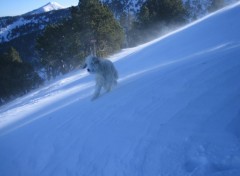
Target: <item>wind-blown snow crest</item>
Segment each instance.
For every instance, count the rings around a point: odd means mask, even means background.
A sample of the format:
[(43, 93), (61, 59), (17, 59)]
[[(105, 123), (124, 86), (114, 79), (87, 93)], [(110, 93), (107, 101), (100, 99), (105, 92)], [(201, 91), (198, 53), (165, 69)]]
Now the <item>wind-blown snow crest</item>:
[(111, 93), (104, 93), (95, 101), (90, 101), (91, 95), (94, 90), (94, 77), (83, 70), (73, 72), (15, 101), (0, 108), (0, 175), (19, 175), (30, 176), (34, 175), (49, 176), (55, 175), (60, 176), (80, 175), (99, 176), (126, 175), (137, 176), (141, 175), (200, 176), (237, 176), (240, 172), (240, 80), (240, 37), (239, 33), (240, 3), (237, 3), (167, 35), (151, 42), (134, 48), (126, 49), (110, 58), (114, 63), (119, 72), (119, 80), (118, 85)]

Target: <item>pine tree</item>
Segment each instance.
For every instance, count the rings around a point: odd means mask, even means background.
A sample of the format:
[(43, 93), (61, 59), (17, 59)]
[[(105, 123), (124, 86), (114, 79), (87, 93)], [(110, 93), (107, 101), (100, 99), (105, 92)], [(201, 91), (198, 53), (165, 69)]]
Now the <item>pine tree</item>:
[[(143, 5), (140, 12), (139, 17), (140, 22), (144, 23), (154, 23), (163, 22), (167, 24), (174, 23), (181, 23), (185, 21), (186, 12), (183, 5), (182, 0), (147, 0)], [(148, 11), (148, 21), (146, 21), (146, 11)], [(141, 20), (143, 19), (144, 21)]]
[(14, 48), (12, 47), (5, 53), (0, 55), (0, 88), (1, 86), (0, 93), (0, 100), (1, 98), (0, 105), (4, 100), (5, 102), (16, 96), (22, 95), (26, 93), (32, 89), (38, 87), (42, 82), (42, 80), (34, 70), (32, 66), (28, 63), (24, 63), (19, 55), (18, 51)]
[(96, 45), (97, 55), (104, 56), (112, 53), (120, 49), (123, 41), (123, 31), (119, 23), (115, 19), (111, 11), (104, 5), (97, 0), (81, 0), (79, 3), (79, 9), (73, 12), (73, 20), (75, 23), (75, 28), (79, 29), (79, 34), (82, 42), (83, 42), (86, 49), (92, 45), (90, 41), (96, 41)]
[(44, 67), (46, 71), (47, 77), (47, 79), (55, 78), (56, 76), (60, 74), (64, 74), (75, 68), (80, 65), (81, 59), (79, 56), (79, 54), (81, 47), (75, 37), (75, 32), (73, 28), (72, 29), (72, 24), (68, 21), (64, 22), (66, 23), (61, 24), (48, 26), (45, 30), (42, 36), (40, 36), (37, 40), (37, 45), (36, 45), (38, 53), (41, 63)]
[(18, 51), (13, 47), (9, 47), (11, 48), (7, 51), (9, 52), (4, 53), (4, 59), (10, 62), (15, 62), (22, 63), (22, 60), (20, 56)]
[(71, 10), (72, 18), (66, 21), (61, 24), (49, 26), (47, 27), (42, 36), (37, 39), (37, 48), (40, 59), (42, 64), (46, 71), (47, 77), (49, 79), (56, 77), (57, 75), (66, 73), (73, 69), (78, 67), (86, 56), (92, 52), (95, 47), (97, 56), (105, 56), (109, 54), (113, 53), (121, 48), (123, 40), (123, 31), (119, 23), (115, 20), (113, 15), (109, 9), (97, 0), (80, 0), (78, 7), (72, 7)]
[(225, 3), (225, 1), (223, 0), (211, 0), (211, 5), (210, 3), (209, 11), (212, 12), (217, 10), (223, 7), (224, 7)]
[(144, 24), (145, 25), (149, 23), (150, 21), (150, 10), (149, 9), (145, 4), (141, 9), (139, 13), (139, 19), (140, 23)]
[(187, 13), (183, 5), (183, 4), (182, 0), (146, 0), (144, 4), (142, 6), (137, 16), (137, 21), (134, 25), (133, 31), (132, 29), (131, 32), (131, 38), (133, 42), (131, 43), (140, 43), (145, 42), (154, 38), (162, 34), (165, 30), (165, 28), (172, 28), (173, 26), (177, 26), (182, 24), (186, 22)]

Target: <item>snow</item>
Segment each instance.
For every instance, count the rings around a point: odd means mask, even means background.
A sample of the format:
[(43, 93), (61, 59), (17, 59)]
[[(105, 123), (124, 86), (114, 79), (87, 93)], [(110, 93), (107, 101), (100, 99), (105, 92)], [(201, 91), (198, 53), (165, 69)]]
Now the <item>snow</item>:
[(219, 11), (156, 40), (134, 48), (126, 49), (110, 58), (114, 63), (119, 72), (119, 84), (111, 93), (103, 93), (96, 101), (90, 101), (94, 88), (94, 77), (83, 70), (73, 72), (52, 82), (24, 97), (18, 99), (0, 108), (0, 175), (5, 176), (33, 176), (56, 176), (101, 176), (121, 176), (125, 175), (138, 176), (144, 175), (155, 176), (235, 176), (240, 175), (240, 76), (240, 35), (239, 31), (240, 3), (238, 2)]
[(29, 15), (39, 14), (41, 13), (48, 12), (54, 10), (64, 9), (65, 7), (56, 2), (50, 2), (41, 7), (37, 9), (27, 13)]
[(0, 42), (6, 42), (16, 38), (19, 37), (19, 34), (12, 36), (12, 30), (20, 27), (21, 26), (31, 23), (38, 23), (39, 21), (33, 18), (33, 19), (28, 20), (21, 17), (22, 18), (20, 18), (16, 21), (15, 21), (11, 24), (3, 28), (0, 28), (0, 38), (1, 36)]

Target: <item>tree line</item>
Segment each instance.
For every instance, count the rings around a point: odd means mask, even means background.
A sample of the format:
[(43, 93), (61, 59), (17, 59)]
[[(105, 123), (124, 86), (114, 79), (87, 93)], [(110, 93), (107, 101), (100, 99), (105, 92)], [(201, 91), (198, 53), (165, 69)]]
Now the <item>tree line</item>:
[(42, 64), (46, 70), (47, 78), (50, 79), (56, 75), (63, 74), (79, 66), (83, 61), (84, 57), (90, 54), (96, 54), (97, 56), (104, 57), (117, 51), (124, 47), (134, 46), (156, 37), (160, 32), (163, 26), (169, 26), (175, 24), (181, 24), (185, 22), (186, 17), (186, 13), (181, 0), (147, 0), (143, 5), (136, 17), (132, 18), (125, 11), (118, 19), (114, 16), (112, 11), (105, 4), (98, 0), (81, 0), (77, 7), (72, 7), (71, 12), (71, 19), (66, 20), (64, 23), (47, 27), (44, 33), (37, 40), (37, 50)]

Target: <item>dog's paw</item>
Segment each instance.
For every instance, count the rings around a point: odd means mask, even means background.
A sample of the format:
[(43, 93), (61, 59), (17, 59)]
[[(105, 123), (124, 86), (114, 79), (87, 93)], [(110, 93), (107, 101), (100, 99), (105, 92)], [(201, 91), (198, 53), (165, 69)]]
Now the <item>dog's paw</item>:
[(99, 96), (98, 94), (97, 96), (93, 96), (91, 99), (91, 101), (92, 101), (96, 100)]
[(93, 101), (97, 99), (98, 98), (91, 98), (91, 101)]

